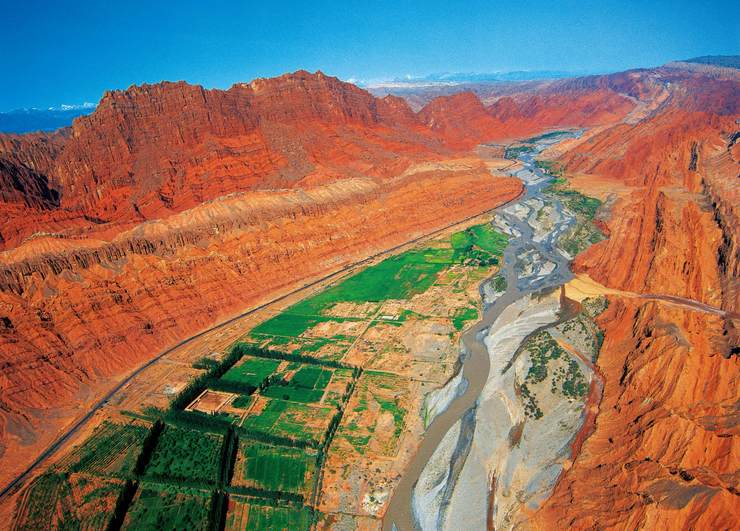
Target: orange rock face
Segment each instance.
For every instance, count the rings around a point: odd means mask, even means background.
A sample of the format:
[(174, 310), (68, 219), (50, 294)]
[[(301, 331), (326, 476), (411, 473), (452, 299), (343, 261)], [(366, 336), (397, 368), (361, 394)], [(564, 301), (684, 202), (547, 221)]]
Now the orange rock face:
[(532, 94), (528, 93), (502, 97), (486, 108), (479, 98), (471, 92), (466, 92), (435, 98), (420, 111), (419, 118), (433, 130), (444, 135), (450, 146), (469, 149), (482, 142), (528, 137), (554, 127), (580, 127), (610, 124), (626, 116), (636, 106), (628, 96), (599, 86), (583, 87), (571, 82), (550, 86), (545, 92)]
[(598, 319), (607, 334), (597, 363), (606, 383), (594, 429), (570, 468), (562, 474), (552, 496), (534, 517), (538, 527), (646, 529), (728, 529), (735, 526), (740, 509), (738, 494), (740, 455), (738, 447), (738, 384), (740, 380), (737, 329), (738, 296), (737, 151), (735, 147), (740, 77), (737, 73), (698, 71), (667, 68), (656, 71), (671, 92), (668, 103), (636, 123), (620, 124), (596, 134), (561, 157), (568, 173), (581, 174), (577, 181), (587, 194), (589, 177), (612, 180), (623, 192), (611, 205), (607, 224), (610, 237), (578, 257), (574, 267), (610, 287), (641, 293), (685, 297), (731, 312), (723, 317), (658, 303), (612, 298), (609, 309)]
[(4, 248), (0, 278), (0, 450), (3, 460), (2, 481), (9, 479), (55, 438), (57, 432), (123, 374), (172, 345), (279, 292), (372, 254), (490, 209), (518, 195), (523, 187), (514, 179), (492, 177), (480, 159), (461, 159), (400, 100), (391, 96), (379, 100), (353, 86), (319, 74), (300, 73), (236, 86), (227, 91), (209, 91), (182, 83), (167, 83), (106, 94), (95, 114), (76, 120), (71, 128), (49, 135), (0, 136), (0, 227)]

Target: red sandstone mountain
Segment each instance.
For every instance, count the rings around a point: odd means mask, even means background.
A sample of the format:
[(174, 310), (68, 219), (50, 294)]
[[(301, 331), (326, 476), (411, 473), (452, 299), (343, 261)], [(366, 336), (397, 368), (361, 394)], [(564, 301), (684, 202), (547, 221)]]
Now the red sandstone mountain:
[[(738, 447), (738, 328), (740, 321), (730, 315), (722, 317), (651, 302), (615, 299), (599, 320), (606, 333), (598, 364), (606, 383), (596, 422), (574, 463), (561, 477), (553, 495), (534, 517), (539, 528), (614, 528), (729, 529), (736, 525), (740, 479)], [(740, 158), (737, 143), (737, 120), (740, 113), (740, 72), (684, 65), (650, 72), (649, 84), (660, 83), (660, 103), (634, 123), (619, 124), (594, 134), (565, 153), (560, 160), (585, 193), (613, 195), (606, 225), (610, 237), (577, 257), (575, 267), (610, 287), (648, 294), (676, 295), (699, 301), (737, 314), (740, 304), (738, 285), (740, 262), (737, 206), (740, 202), (737, 180)], [(636, 94), (650, 108), (650, 97)]]
[(58, 428), (78, 413), (68, 407), (97, 396), (121, 375), (171, 345), (256, 303), (343, 265), (493, 207), (518, 195), (522, 186), (514, 179), (492, 178), (482, 162), (448, 148), (445, 138), (426, 127), (399, 97), (378, 98), (354, 86), (320, 74), (299, 73), (237, 85), (224, 92), (181, 83), (162, 83), (106, 93), (94, 114), (76, 119), (72, 127), (47, 135), (0, 135), (0, 244), (3, 248), (0, 278), (0, 452), (8, 466), (0, 473), (5, 480), (48, 444)]

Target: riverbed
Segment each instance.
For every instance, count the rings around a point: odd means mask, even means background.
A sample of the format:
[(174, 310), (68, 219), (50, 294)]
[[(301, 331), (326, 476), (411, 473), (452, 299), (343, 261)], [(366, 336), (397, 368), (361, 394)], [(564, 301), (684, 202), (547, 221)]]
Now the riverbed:
[[(490, 280), (480, 286), (484, 310), (481, 320), (465, 332), (462, 338), (460, 373), (432, 399), (436, 406), (429, 412), (428, 427), (417, 451), (394, 492), (384, 520), (384, 529), (461, 529), (510, 528), (522, 521), (522, 508), (535, 508), (549, 493), (570, 453), (570, 444), (583, 422), (584, 400), (560, 396), (555, 392), (537, 407), (542, 409), (536, 418), (522, 406), (522, 383), (532, 362), (520, 354), (523, 344), (541, 330), (550, 330), (572, 316), (572, 309), (561, 295), (560, 287), (571, 279), (570, 256), (557, 247), (558, 239), (577, 221), (557, 198), (543, 193), (552, 177), (536, 166), (534, 158), (541, 150), (578, 133), (564, 133), (537, 142), (531, 151), (519, 154), (520, 168), (513, 174), (525, 183), (525, 193), (515, 202), (495, 210), (494, 227), (510, 236), (499, 274), (505, 281), (506, 289), (497, 291)], [(593, 376), (590, 365), (575, 358), (589, 385)]]

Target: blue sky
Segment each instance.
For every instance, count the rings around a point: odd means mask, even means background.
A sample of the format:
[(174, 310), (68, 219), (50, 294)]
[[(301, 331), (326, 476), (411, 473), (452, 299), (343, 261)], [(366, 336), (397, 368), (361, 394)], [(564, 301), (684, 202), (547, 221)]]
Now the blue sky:
[(115, 2), (78, 0), (74, 2), (0, 0), (0, 111), (23, 107), (44, 107), (98, 100), (105, 90), (161, 80), (183, 80), (224, 89), (235, 82), (276, 75), (298, 69), (319, 70), (346, 79), (381, 79), (444, 72), (485, 72), (519, 70), (616, 71), (634, 67), (653, 66), (672, 60), (700, 55), (740, 53), (740, 10), (737, 3), (723, 0), (681, 1), (484, 1), (463, 2), (429, 0), (425, 2), (379, 1), (228, 2), (213, 0), (167, 2), (155, 0)]

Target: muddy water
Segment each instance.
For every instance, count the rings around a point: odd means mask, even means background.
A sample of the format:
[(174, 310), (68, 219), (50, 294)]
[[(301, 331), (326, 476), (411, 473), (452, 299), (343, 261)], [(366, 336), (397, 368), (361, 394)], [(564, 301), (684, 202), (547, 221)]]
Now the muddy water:
[[(498, 221), (504, 221), (511, 234), (504, 255), (500, 273), (507, 281), (507, 290), (491, 304), (484, 308), (482, 319), (463, 334), (462, 341), (464, 360), (461, 371), (468, 385), (445, 410), (437, 415), (427, 429), (419, 447), (392, 496), (383, 524), (385, 530), (397, 529), (403, 531), (421, 528), (412, 508), (415, 486), (441, 442), (453, 427), (461, 432), (449, 466), (449, 478), (445, 495), (447, 501), (467, 454), (475, 425), (471, 421), (481, 393), (489, 377), (491, 360), (484, 341), (487, 332), (506, 309), (517, 301), (534, 293), (549, 291), (563, 284), (572, 278), (568, 259), (555, 248), (558, 237), (576, 221), (564, 212), (559, 200), (552, 201), (558, 220), (546, 235), (535, 240), (534, 231), (527, 221), (514, 215), (517, 208), (525, 208), (528, 200), (541, 198), (543, 189), (549, 184), (549, 178), (533, 164), (535, 154), (548, 146), (574, 134), (565, 135), (539, 143), (534, 152), (521, 154), (520, 159), (524, 168), (513, 174), (525, 183), (525, 192), (519, 200), (495, 211)], [(467, 446), (459, 442), (468, 441)]]

